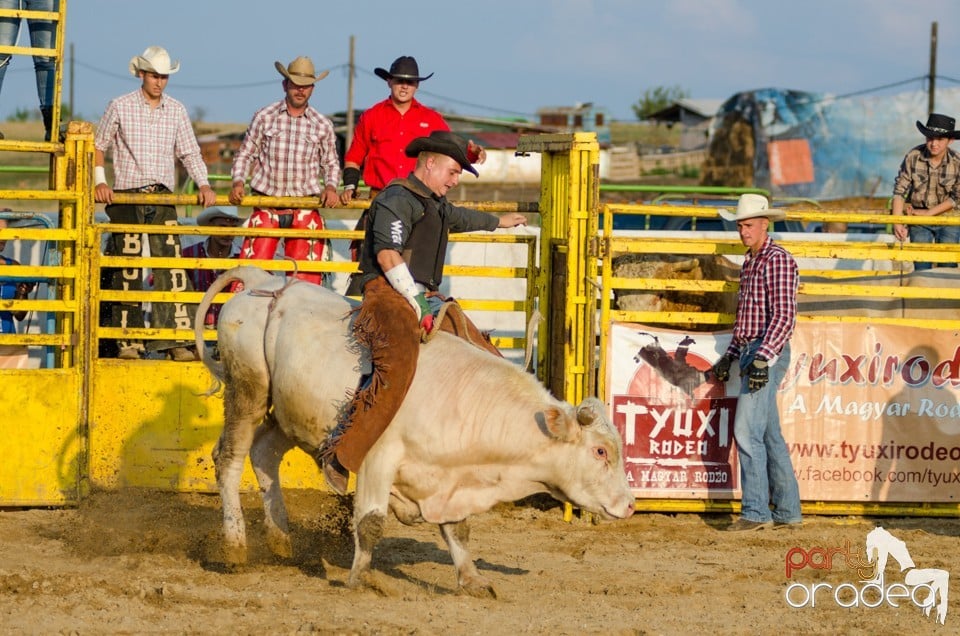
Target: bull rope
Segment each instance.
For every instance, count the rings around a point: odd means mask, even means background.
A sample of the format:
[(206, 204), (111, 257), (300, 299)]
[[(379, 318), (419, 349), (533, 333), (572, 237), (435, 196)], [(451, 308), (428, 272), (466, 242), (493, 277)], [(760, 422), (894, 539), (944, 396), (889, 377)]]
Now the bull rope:
[(465, 315), (457, 302), (449, 300), (442, 303), (436, 317), (433, 329), (428, 332), (426, 329), (421, 328), (421, 342), (426, 343), (433, 339), (436, 333), (440, 331), (440, 326), (445, 318), (450, 307), (453, 306), (458, 310), (451, 315), (450, 320), (456, 324), (460, 329), (464, 339), (475, 346), (480, 346), (470, 338), (470, 336)]
[(297, 261), (290, 257), (284, 256), (285, 260), (290, 260), (294, 267), (292, 276), (287, 278), (285, 284), (278, 290), (272, 290), (254, 289), (249, 291), (250, 296), (263, 297), (270, 297), (271, 299), (268, 308), (267, 324), (268, 324), (274, 308), (281, 295), (292, 285), (302, 281), (295, 276), (298, 272)]

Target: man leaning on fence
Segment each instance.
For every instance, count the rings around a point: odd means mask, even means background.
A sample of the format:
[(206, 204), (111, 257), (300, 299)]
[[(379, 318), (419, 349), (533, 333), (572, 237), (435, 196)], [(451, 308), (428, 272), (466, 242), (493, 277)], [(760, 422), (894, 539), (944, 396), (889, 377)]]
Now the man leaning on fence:
[[(926, 125), (916, 122), (917, 129), (925, 136), (925, 142), (909, 150), (903, 160), (895, 180), (891, 208), (892, 216), (934, 217), (939, 216), (958, 216), (957, 205), (960, 201), (960, 156), (948, 147), (960, 134), (955, 128), (955, 118), (933, 112), (928, 118)], [(896, 238), (903, 242), (909, 235), (910, 243), (960, 243), (960, 225), (931, 225), (894, 223), (893, 228)], [(918, 262), (913, 264), (916, 270), (929, 269), (933, 265), (929, 262)], [(956, 267), (956, 263), (942, 263), (939, 267)]]
[[(235, 159), (232, 169), (232, 188), (228, 198), (235, 205), (240, 205), (245, 195), (245, 178), (251, 173), (250, 188), (254, 195), (274, 197), (318, 197), (323, 208), (338, 205), (337, 185), (340, 178), (340, 166), (336, 148), (336, 136), (332, 122), (309, 104), (316, 84), (328, 75), (328, 71), (317, 72), (309, 57), (296, 57), (287, 67), (276, 61), (275, 67), (282, 77), (283, 98), (255, 112)], [(284, 208), (271, 208), (256, 206), (246, 220), (245, 228), (293, 228), (303, 230), (324, 230), (325, 222), (318, 209)], [(298, 261), (316, 262), (324, 259), (325, 240), (311, 236), (284, 238), (284, 255)], [(249, 237), (244, 240), (240, 254), (241, 259), (273, 259), (281, 239), (274, 237)], [(324, 273), (297, 271), (295, 278), (323, 285)]]
[[(95, 201), (106, 204), (105, 211), (113, 224), (177, 225), (176, 206), (167, 205), (113, 204), (113, 192), (159, 194), (174, 192), (176, 184), (175, 160), (179, 160), (199, 188), (198, 203), (205, 207), (215, 204), (215, 194), (209, 184), (200, 149), (185, 107), (164, 92), (170, 76), (179, 70), (179, 62), (172, 62), (167, 51), (159, 46), (150, 46), (142, 54), (131, 58), (128, 70), (142, 81), (139, 89), (110, 101), (97, 128), (95, 139)], [(150, 352), (163, 352), (177, 362), (197, 359), (192, 347), (182, 342), (153, 340), (145, 345), (139, 340), (122, 340), (117, 342), (119, 359), (136, 359)], [(193, 327), (195, 306), (181, 302), (152, 304), (151, 327), (189, 329)], [(103, 323), (114, 327), (141, 328), (145, 326), (143, 309), (138, 301), (107, 304)], [(154, 273), (154, 289), (158, 291), (192, 291), (192, 285), (184, 268), (155, 268)], [(118, 234), (111, 235), (105, 254), (138, 257), (143, 254), (142, 233)], [(112, 290), (139, 291), (143, 286), (141, 268), (119, 268), (110, 272), (108, 286)], [(179, 236), (152, 234), (148, 238), (151, 257), (179, 257), (181, 253)], [(105, 154), (113, 150), (114, 189), (107, 184), (104, 167)]]

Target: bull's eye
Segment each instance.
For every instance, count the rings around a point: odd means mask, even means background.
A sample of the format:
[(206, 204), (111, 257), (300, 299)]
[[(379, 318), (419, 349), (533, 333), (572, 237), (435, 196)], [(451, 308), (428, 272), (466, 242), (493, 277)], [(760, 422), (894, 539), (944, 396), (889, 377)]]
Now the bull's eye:
[(594, 449), (594, 454), (597, 459), (606, 461), (608, 457), (608, 452), (606, 448), (601, 446)]

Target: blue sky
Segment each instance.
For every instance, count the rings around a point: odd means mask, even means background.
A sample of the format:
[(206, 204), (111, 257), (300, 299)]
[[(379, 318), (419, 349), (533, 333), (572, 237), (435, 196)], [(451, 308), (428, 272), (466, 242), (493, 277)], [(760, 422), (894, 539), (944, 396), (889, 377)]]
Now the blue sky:
[[(66, 43), (74, 45), (74, 103), (77, 113), (95, 122), (110, 98), (135, 89), (138, 83), (127, 71), (128, 60), (152, 43), (164, 46), (183, 67), (171, 80), (167, 91), (208, 121), (247, 122), (256, 109), (281, 97), (280, 79), (272, 63), (306, 55), (331, 72), (314, 93), (312, 104), (325, 113), (346, 110), (350, 35), (355, 36), (355, 107), (362, 108), (386, 97), (386, 84), (372, 73), (375, 67), (386, 67), (399, 55), (415, 55), (423, 74), (436, 73), (422, 85), (418, 97), (429, 106), (470, 116), (533, 116), (538, 108), (592, 102), (607, 109), (613, 119), (634, 120), (631, 108), (649, 87), (678, 86), (695, 98), (724, 99), (739, 91), (770, 86), (844, 95), (927, 75), (931, 22), (938, 21), (939, 35), (937, 73), (940, 88), (960, 88), (960, 3), (955, 0), (608, 0), (475, 0), (468, 2), (361, 0), (287, 0), (281, 3), (252, 0), (69, 0)], [(0, 98), (0, 120), (20, 108), (36, 108), (31, 60), (19, 56), (10, 65)], [(926, 90), (919, 79), (896, 90)], [(69, 74), (65, 73), (63, 99), (69, 101)]]

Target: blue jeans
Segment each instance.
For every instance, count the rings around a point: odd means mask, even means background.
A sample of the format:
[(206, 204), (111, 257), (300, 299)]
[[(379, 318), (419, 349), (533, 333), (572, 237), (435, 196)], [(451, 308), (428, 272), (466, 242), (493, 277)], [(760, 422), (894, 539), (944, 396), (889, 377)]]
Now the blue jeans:
[[(49, 109), (53, 107), (55, 80), (55, 62), (53, 57), (33, 56), (40, 109)], [(51, 21), (30, 19), (26, 21), (30, 36), (30, 46), (34, 48), (53, 48), (55, 35), (56, 23)], [(56, 11), (57, 0), (0, 0), (0, 8), (42, 11)], [(12, 46), (16, 43), (21, 21), (19, 18), (0, 18), (0, 45)], [(0, 90), (1, 90), (6, 71), (11, 61), (11, 55), (0, 55)], [(27, 46), (22, 38), (18, 46)]]
[(777, 390), (787, 371), (790, 360), (790, 348), (788, 343), (776, 361), (769, 369), (769, 381), (761, 390), (749, 393), (747, 378), (749, 368), (760, 342), (754, 341), (745, 347), (740, 356), (741, 384), (734, 424), (734, 432), (740, 466), (742, 496), (741, 517), (750, 521), (761, 522), (775, 521), (787, 523), (799, 522), (801, 518), (800, 499), (798, 485), (786, 444), (781, 432), (776, 396)]
[[(908, 230), (911, 244), (920, 243), (937, 243), (944, 244), (955, 243), (960, 243), (960, 226), (937, 226), (909, 225)], [(914, 265), (915, 270), (924, 270), (931, 269), (933, 263), (927, 262), (915, 262)], [(957, 263), (939, 263), (937, 267), (957, 267)]]

